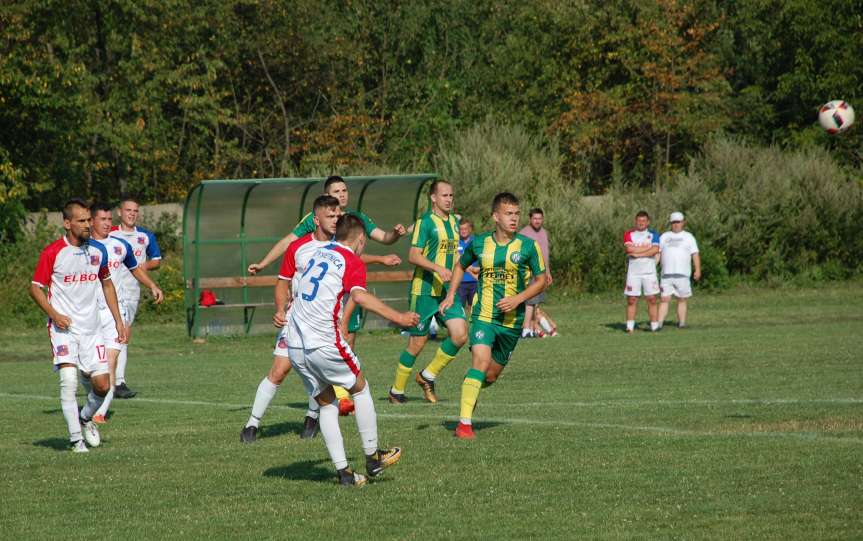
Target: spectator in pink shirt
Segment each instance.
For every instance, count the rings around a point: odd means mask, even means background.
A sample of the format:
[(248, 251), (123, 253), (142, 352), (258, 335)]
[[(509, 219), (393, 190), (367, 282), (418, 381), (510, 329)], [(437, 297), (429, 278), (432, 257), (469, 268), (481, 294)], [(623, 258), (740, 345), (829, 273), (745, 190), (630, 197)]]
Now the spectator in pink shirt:
[[(541, 317), (542, 312), (538, 307), (545, 299), (544, 292), (526, 301), (525, 315), (522, 333), (522, 338), (526, 338), (544, 335), (557, 336), (556, 329), (547, 317)], [(538, 242), (546, 268), (547, 282), (549, 286), (552, 282), (552, 277), (550, 272), (549, 247), (548, 233), (544, 228), (544, 214), (541, 208), (532, 208), (529, 214), (529, 223), (519, 233)]]

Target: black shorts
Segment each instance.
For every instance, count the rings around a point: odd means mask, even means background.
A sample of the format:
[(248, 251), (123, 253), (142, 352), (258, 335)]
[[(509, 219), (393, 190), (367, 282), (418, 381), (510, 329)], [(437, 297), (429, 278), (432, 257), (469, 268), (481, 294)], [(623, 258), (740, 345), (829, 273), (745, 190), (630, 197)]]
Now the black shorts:
[(476, 280), (471, 282), (462, 282), (458, 288), (457, 293), (462, 304), (462, 306), (472, 302), (477, 289), (477, 284)]

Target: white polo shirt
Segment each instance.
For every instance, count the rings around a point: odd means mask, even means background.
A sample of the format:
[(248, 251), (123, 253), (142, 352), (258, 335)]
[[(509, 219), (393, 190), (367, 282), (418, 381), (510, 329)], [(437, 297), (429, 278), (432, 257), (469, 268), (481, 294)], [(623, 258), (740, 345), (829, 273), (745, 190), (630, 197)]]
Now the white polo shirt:
[(692, 272), (691, 255), (699, 252), (696, 240), (693, 235), (686, 231), (675, 233), (671, 231), (667, 231), (661, 235), (660, 241), (662, 276), (674, 275), (690, 277)]

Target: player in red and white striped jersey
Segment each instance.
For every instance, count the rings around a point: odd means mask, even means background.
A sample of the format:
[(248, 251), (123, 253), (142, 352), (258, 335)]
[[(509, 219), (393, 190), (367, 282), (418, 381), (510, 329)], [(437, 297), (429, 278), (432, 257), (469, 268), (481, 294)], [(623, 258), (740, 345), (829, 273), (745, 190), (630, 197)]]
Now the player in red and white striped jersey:
[[(317, 247), (329, 243), (335, 234), (336, 223), (341, 213), (338, 200), (332, 196), (322, 195), (315, 199), (313, 207), (315, 230), (293, 241), (289, 246), (283, 257), (274, 294), (276, 309), (273, 321), (279, 332), (273, 354), (273, 361), (270, 371), (261, 381), (257, 389), (250, 417), (241, 432), (241, 441), (245, 443), (253, 443), (257, 438), (260, 421), (279, 388), (291, 369), (291, 363), (288, 351), (288, 337), (289, 327), (285, 326), (291, 306), (291, 291), (295, 290), (294, 286), (298, 278), (293, 269), (303, 268)], [(302, 438), (311, 438), (317, 433), (318, 419), (318, 408), (315, 400), (310, 400), (309, 409), (304, 420)]]
[[(132, 324), (127, 304), (124, 300), (123, 272), (127, 271), (134, 280), (148, 288), (156, 304), (162, 303), (163, 293), (136, 258), (133, 248), (124, 238), (109, 236), (112, 226), (112, 210), (109, 205), (102, 203), (94, 203), (90, 208), (93, 222), (91, 237), (104, 245), (108, 256), (108, 262), (111, 278), (118, 293), (118, 300), (121, 316), (126, 326)], [(93, 417), (93, 421), (100, 425), (104, 423), (115, 392), (115, 373), (119, 356), (125, 345), (118, 342), (112, 319), (103, 295), (100, 290), (99, 295), (99, 304), (103, 338), (106, 346), (109, 366), (110, 389), (99, 409)]]
[[(63, 212), (65, 235), (42, 250), (29, 291), (36, 304), (49, 316), (48, 326), (53, 352), (54, 370), (59, 372), (61, 408), (69, 431), (73, 452), (87, 452), (82, 436), (91, 447), (100, 445), (100, 436), (91, 418), (101, 404), (109, 389), (108, 362), (101, 333), (98, 304), (98, 293), (101, 288), (114, 322), (118, 343), (125, 342), (125, 329), (120, 313), (115, 289), (110, 277), (107, 252), (103, 245), (90, 239), (91, 217), (85, 201), (74, 199), (64, 205)], [(79, 370), (82, 375), (82, 383), (88, 391), (88, 400), (79, 415), (76, 393)], [(48, 295), (42, 290), (48, 287)]]
[(344, 485), (364, 485), (368, 479), (349, 467), (339, 426), (339, 411), (335, 403), (334, 384), (348, 389), (354, 399), (356, 420), (366, 459), (366, 466), (369, 477), (375, 477), (401, 457), (400, 448), (379, 450), (375, 408), (369, 387), (361, 370), (361, 364), (342, 333), (340, 322), (345, 301), (348, 296), (361, 307), (370, 310), (403, 327), (415, 326), (419, 321), (419, 316), (412, 312), (399, 313), (366, 291), (366, 269), (359, 256), (365, 247), (366, 237), (362, 219), (347, 213), (339, 218), (336, 229), (336, 241), (317, 247), (304, 267), (287, 268), (287, 274), (301, 273), (294, 291), (294, 299), (288, 320), (288, 344), (291, 361), (300, 376), (307, 391), (320, 405), (319, 427), (330, 456), (338, 472), (340, 483)]

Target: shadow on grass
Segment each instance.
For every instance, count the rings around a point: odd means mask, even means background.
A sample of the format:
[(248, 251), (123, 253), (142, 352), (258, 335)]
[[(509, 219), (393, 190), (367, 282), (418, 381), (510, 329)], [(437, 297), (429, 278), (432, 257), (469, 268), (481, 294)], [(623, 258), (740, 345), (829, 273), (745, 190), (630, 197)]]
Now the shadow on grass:
[(63, 412), (60, 408), (55, 408), (53, 409), (46, 409), (41, 412), (46, 415), (51, 415)]
[[(474, 431), (480, 431), (488, 428), (492, 428), (500, 425), (505, 423), (493, 421), (481, 421), (477, 422), (473, 422), (472, 424)], [(453, 432), (458, 424), (458, 421), (452, 421), (448, 420), (441, 423), (441, 424), (447, 431)]]
[(60, 438), (49, 438), (41, 440), (35, 441), (33, 443), (34, 446), (44, 447), (58, 451), (66, 451), (69, 449), (70, 443), (68, 439)]
[[(271, 477), (282, 478), (290, 480), (303, 480), (332, 483), (335, 479), (335, 473), (328, 460), (324, 459), (318, 460), (310, 460), (298, 462), (284, 466), (269, 468), (262, 473), (266, 477)], [(327, 466), (320, 466), (323, 464)]]
[(299, 422), (292, 422), (285, 422), (273, 425), (266, 425), (259, 430), (258, 437), (261, 438), (266, 438), (280, 436), (286, 434), (298, 434), (302, 432), (303, 424)]
[(614, 322), (612, 323), (606, 323), (602, 326), (608, 329), (616, 331), (625, 332), (626, 330), (626, 323)]

